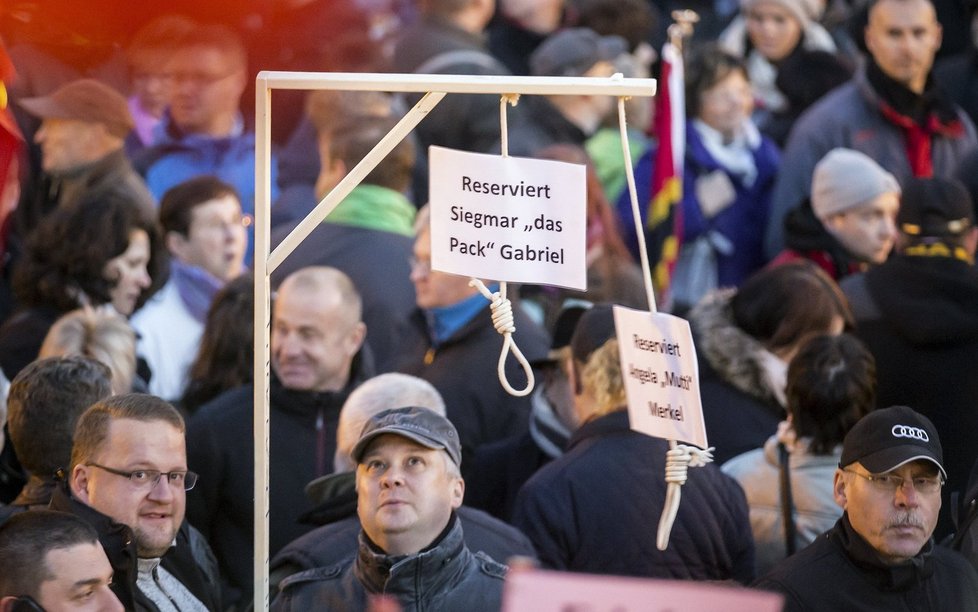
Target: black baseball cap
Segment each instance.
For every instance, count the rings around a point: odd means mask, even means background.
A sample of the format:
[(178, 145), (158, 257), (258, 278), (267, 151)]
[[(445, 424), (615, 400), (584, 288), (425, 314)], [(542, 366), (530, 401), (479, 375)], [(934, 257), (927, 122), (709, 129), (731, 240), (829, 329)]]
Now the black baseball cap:
[(393, 434), (407, 438), (429, 449), (446, 451), (456, 465), (461, 465), (461, 448), (457, 430), (448, 419), (426, 408), (416, 407), (407, 407), (385, 410), (375, 415), (366, 422), (360, 436), (351, 453), (353, 459), (359, 464), (369, 444), (376, 438), (385, 434)]
[(616, 331), (612, 304), (606, 303), (596, 304), (581, 315), (574, 330), (570, 343), (574, 359), (582, 363), (586, 363), (591, 354), (602, 346), (609, 340), (616, 336)]
[(947, 474), (942, 464), (942, 449), (937, 430), (928, 418), (906, 406), (894, 406), (870, 412), (856, 423), (844, 438), (840, 468), (859, 461), (871, 473), (885, 473), (912, 461), (921, 459), (933, 462), (946, 480)]

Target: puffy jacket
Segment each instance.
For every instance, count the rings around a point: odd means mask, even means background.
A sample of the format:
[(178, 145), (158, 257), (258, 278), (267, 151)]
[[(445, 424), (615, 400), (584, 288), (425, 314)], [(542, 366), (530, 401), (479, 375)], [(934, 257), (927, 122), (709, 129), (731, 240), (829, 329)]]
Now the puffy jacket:
[(465, 545), (460, 521), (453, 515), (453, 525), (436, 545), (414, 555), (394, 557), (378, 551), (361, 531), (358, 553), (335, 565), (304, 571), (282, 581), (280, 593), (270, 608), (276, 612), (317, 610), (344, 611), (361, 611), (367, 609), (367, 594), (385, 594), (397, 598), (403, 612), (478, 610), (488, 612), (500, 609), (506, 568), (482, 553), (471, 553)]

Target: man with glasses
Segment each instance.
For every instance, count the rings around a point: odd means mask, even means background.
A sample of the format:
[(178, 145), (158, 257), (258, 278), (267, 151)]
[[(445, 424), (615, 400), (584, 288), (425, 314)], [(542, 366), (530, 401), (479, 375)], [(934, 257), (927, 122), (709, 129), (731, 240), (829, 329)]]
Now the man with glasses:
[(845, 511), (835, 526), (808, 547), (793, 556), (758, 581), (755, 586), (785, 595), (785, 610), (978, 610), (978, 576), (962, 555), (934, 544), (932, 537), (941, 504), (941, 489), (946, 478), (939, 434), (929, 419), (909, 408), (896, 406), (875, 411), (858, 421), (844, 439), (840, 465), (834, 477), (835, 500)]
[(79, 516), (95, 528), (114, 571), (112, 588), (126, 609), (198, 611), (219, 609), (219, 591), (215, 561), (204, 538), (184, 522), (186, 492), (196, 485), (197, 475), (187, 469), (184, 421), (175, 408), (153, 395), (126, 394), (108, 398), (93, 405), (82, 414), (76, 427), (67, 486), (56, 490), (50, 508)]
[[(165, 67), (171, 90), (169, 109), (158, 127), (154, 145), (140, 152), (135, 160), (136, 167), (144, 176), (151, 192), (158, 200), (171, 187), (196, 176), (212, 174), (235, 187), (241, 197), (241, 203), (245, 213), (254, 214), (255, 182), (255, 134), (246, 131), (240, 108), (240, 100), (248, 81), (246, 48), (236, 33), (224, 25), (199, 25), (179, 39)], [(276, 165), (273, 159), (271, 181), (273, 202), (277, 197)], [(249, 239), (248, 262), (252, 253)]]

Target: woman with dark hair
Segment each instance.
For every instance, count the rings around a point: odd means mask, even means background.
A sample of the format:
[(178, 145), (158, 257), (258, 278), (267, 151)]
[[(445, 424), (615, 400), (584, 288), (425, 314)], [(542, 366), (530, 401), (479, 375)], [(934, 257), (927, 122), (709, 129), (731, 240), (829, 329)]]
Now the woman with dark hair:
[(49, 214), (28, 237), (25, 254), (14, 270), (13, 286), (21, 309), (0, 328), (0, 365), (6, 375), (13, 376), (36, 358), (47, 331), (61, 315), (83, 306), (110, 306), (123, 316), (130, 316), (162, 283), (162, 261), (165, 256), (155, 221), (144, 216), (136, 205), (118, 193), (85, 194), (78, 200)]
[(798, 261), (760, 271), (747, 280), (739, 289), (723, 289), (708, 295), (688, 314), (698, 353), (702, 405), (709, 443), (717, 448), (713, 456), (718, 463), (763, 445), (785, 417), (786, 396), (785, 392), (788, 363), (812, 334), (838, 334), (852, 326), (852, 316), (846, 298), (833, 280), (823, 271), (809, 261)]
[[(789, 554), (806, 546), (834, 525), (843, 512), (835, 502), (833, 491), (834, 476), (840, 461), (842, 441), (849, 430), (857, 421), (874, 408), (876, 400), (876, 368), (873, 356), (858, 338), (848, 334), (815, 336), (805, 343), (789, 365), (787, 380), (787, 418), (762, 447), (737, 456), (724, 464), (721, 468), (740, 483), (747, 497), (755, 546), (755, 564), (758, 575), (765, 574)], [(787, 541), (788, 532), (793, 535), (792, 542)]]
[[(760, 229), (767, 225), (772, 190), (780, 163), (780, 152), (771, 140), (761, 135), (750, 117), (753, 101), (745, 67), (742, 61), (712, 45), (706, 45), (693, 52), (686, 62), (685, 100), (687, 120), (681, 206), (677, 213), (681, 220), (679, 253), (671, 283), (672, 313), (683, 314), (707, 292), (718, 287), (736, 287), (766, 263)], [(651, 202), (651, 183), (658, 149), (653, 149), (641, 158), (634, 170), (639, 202)], [(647, 246), (653, 267), (674, 230), (671, 217), (647, 231)], [(632, 219), (630, 200), (626, 192), (618, 201), (618, 214), (625, 222), (622, 227), (626, 243), (637, 255), (637, 240)], [(649, 221), (642, 205), (643, 227)]]
[(247, 272), (228, 283), (216, 294), (207, 315), (199, 350), (188, 374), (189, 379), (187, 387), (179, 405), (190, 416), (202, 405), (225, 391), (251, 382), (253, 378), (253, 321), (254, 317), (253, 284), (253, 274)]

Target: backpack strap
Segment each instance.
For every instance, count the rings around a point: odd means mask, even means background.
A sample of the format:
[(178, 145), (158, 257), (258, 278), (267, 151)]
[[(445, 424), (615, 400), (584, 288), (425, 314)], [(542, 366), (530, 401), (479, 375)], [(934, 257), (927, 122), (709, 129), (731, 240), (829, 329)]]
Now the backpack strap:
[(796, 551), (796, 527), (794, 519), (794, 510), (789, 468), (789, 453), (784, 443), (778, 443), (781, 506), (784, 529), (786, 555), (791, 557)]

